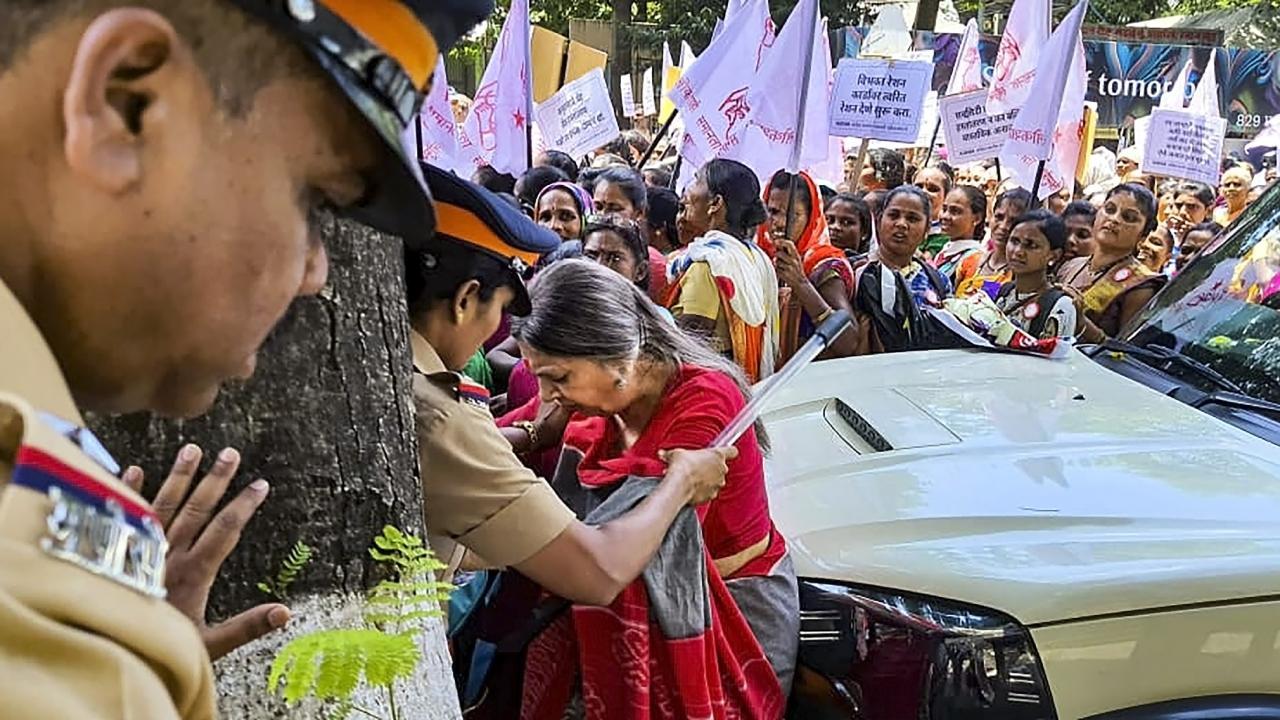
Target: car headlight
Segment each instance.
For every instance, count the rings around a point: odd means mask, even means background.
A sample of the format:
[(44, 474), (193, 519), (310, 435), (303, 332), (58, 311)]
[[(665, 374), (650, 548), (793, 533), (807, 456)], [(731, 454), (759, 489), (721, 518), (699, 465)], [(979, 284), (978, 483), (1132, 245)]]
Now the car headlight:
[(992, 610), (951, 601), (863, 587), (802, 580), (800, 587), (801, 610), (800, 659), (789, 717), (810, 719), (849, 718), (860, 720), (968, 720), (973, 719), (1032, 720), (1057, 718), (1030, 632), (1008, 616)]

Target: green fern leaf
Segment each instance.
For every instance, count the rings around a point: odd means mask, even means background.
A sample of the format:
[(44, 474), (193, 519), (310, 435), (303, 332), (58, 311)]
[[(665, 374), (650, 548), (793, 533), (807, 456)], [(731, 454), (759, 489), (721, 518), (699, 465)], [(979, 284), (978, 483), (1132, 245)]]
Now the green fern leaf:
[(257, 589), (265, 594), (274, 596), (276, 594), (274, 588), (267, 582), (258, 582), (256, 586)]
[(361, 676), (373, 687), (387, 687), (397, 678), (411, 676), (418, 663), (420, 654), (411, 634), (394, 635), (371, 629), (343, 629), (317, 632), (295, 639), (283, 647), (274, 659), (267, 685), (273, 694), (283, 681), (283, 696), (287, 705), (292, 706), (309, 694), (324, 699), (340, 700), (350, 697), (359, 684)]
[(350, 715), (354, 710), (354, 703), (349, 697), (339, 701), (337, 705), (327, 714), (327, 720), (347, 720)]
[(411, 676), (420, 659), (420, 652), (412, 635), (407, 633), (396, 635), (382, 635), (389, 641), (379, 649), (379, 654), (369, 656), (365, 669), (365, 677), (371, 686), (390, 688), (396, 679)]

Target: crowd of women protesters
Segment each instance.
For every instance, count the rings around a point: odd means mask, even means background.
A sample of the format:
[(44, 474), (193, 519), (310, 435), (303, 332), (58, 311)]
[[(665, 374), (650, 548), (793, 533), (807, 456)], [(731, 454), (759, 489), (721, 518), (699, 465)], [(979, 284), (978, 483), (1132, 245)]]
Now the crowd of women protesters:
[[(859, 173), (850, 162), (840, 187), (824, 187), (803, 171), (760, 178), (742, 163), (718, 158), (697, 169), (677, 197), (670, 167), (633, 167), (642, 145), (629, 144), (582, 166), (562, 153), (546, 153), (519, 179), (482, 171), (475, 177), (561, 241), (528, 272), (532, 309), (523, 317), (506, 318), (464, 372), (490, 387), (497, 424), (513, 438), (521, 426), (545, 438), (511, 446), (586, 521), (606, 521), (636, 477), (660, 477), (669, 450), (706, 447), (749, 399), (751, 386), (779, 369), (830, 315), (846, 310), (857, 322), (818, 359), (933, 348), (938, 338), (921, 331), (923, 311), (953, 297), (988, 301), (1031, 336), (1097, 343), (1117, 335), (1171, 275), (1183, 269), (1247, 205), (1252, 176), (1244, 168), (1228, 168), (1220, 192), (1195, 183), (1154, 184), (1134, 171), (1036, 203), (1025, 189), (1004, 186), (984, 167), (954, 169), (941, 162), (914, 169), (894, 150), (874, 149)], [(702, 556), (693, 577), (657, 570), (634, 581), (603, 616), (579, 605), (544, 622), (526, 638), (520, 717), (610, 716), (615, 708), (683, 699), (737, 708), (744, 717), (773, 717), (789, 692), (798, 645), (796, 582), (783, 540), (771, 521), (762, 468), (769, 438), (758, 426), (739, 440), (722, 492), (690, 517), (701, 526), (700, 541), (663, 550)], [(671, 619), (691, 581), (711, 611), (694, 618)], [(672, 626), (702, 637), (692, 652), (673, 642)], [(648, 626), (646, 642), (631, 648), (628, 626)], [(583, 706), (586, 695), (599, 704), (594, 714)], [(761, 659), (771, 672), (750, 675)], [(629, 672), (644, 682), (623, 682)]]

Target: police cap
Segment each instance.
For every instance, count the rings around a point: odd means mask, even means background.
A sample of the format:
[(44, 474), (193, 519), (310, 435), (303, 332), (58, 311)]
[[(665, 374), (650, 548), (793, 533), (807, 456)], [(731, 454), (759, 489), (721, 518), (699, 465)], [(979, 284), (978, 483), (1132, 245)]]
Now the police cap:
[(464, 244), (494, 256), (509, 266), (516, 279), (513, 285), (517, 293), (509, 311), (516, 315), (527, 315), (532, 308), (523, 280), (524, 274), (542, 256), (560, 245), (560, 237), (533, 222), (528, 216), (500, 197), (480, 186), (433, 166), (421, 165), (436, 204), (437, 236)]
[(432, 235), (435, 221), (430, 196), (419, 168), (416, 150), (406, 147), (402, 139), (418, 111), (429, 88), (440, 52), (446, 52), (465, 33), (491, 13), (493, 0), (232, 0), (237, 4), (298, 41), (372, 126), (387, 148), (365, 201), (348, 212), (355, 219), (416, 244)]

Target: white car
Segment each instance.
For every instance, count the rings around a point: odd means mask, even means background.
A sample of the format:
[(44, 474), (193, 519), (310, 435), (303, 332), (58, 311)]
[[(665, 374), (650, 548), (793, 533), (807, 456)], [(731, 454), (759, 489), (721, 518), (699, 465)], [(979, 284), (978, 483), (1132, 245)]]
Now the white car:
[(767, 468), (772, 514), (788, 541), (801, 579), (802, 621), (799, 670), (789, 717), (881, 720), (1083, 718), (1136, 719), (1280, 718), (1280, 309), (1280, 191), (1273, 190), (1162, 292), (1119, 342), (1059, 361), (980, 350), (941, 350), (826, 361), (809, 366), (768, 406), (764, 418), (774, 447)]

